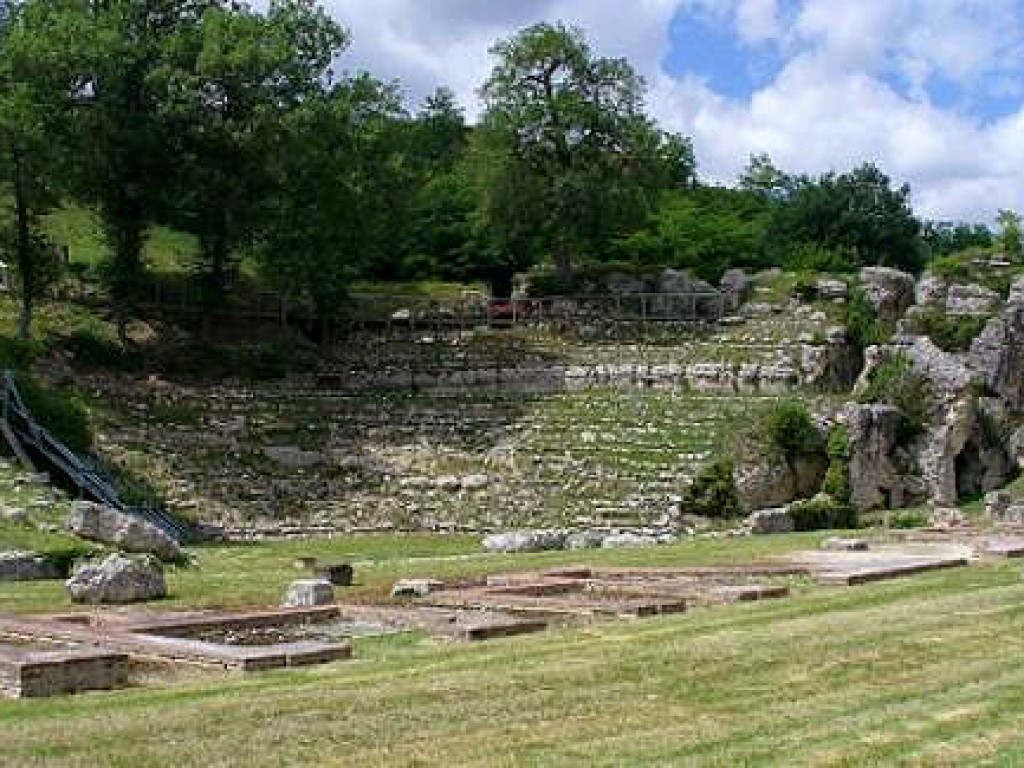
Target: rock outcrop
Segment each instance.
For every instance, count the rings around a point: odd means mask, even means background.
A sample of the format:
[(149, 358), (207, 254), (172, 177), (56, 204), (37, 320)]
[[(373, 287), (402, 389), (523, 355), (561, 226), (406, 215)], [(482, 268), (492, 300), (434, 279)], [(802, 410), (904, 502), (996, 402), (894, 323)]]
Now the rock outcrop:
[(860, 271), (859, 279), (864, 293), (880, 318), (887, 320), (898, 320), (915, 301), (915, 282), (913, 277), (905, 272), (885, 267), (866, 267)]
[(129, 553), (153, 555), (166, 562), (176, 562), (184, 559), (184, 553), (177, 541), (162, 530), (149, 522), (121, 512), (109, 506), (80, 500), (73, 505), (65, 525), (72, 533), (83, 538), (112, 546)]
[(899, 436), (903, 415), (899, 409), (885, 405), (866, 405), (850, 404), (843, 415), (847, 429), (850, 463), (849, 469), (851, 501), (858, 509), (864, 510), (879, 507), (898, 507), (903, 505), (908, 495), (906, 485), (906, 471), (907, 455), (899, 453)]
[(772, 457), (766, 461), (739, 465), (735, 472), (736, 489), (742, 509), (747, 512), (771, 508), (777, 508), (796, 500), (813, 496), (820, 487), (827, 469), (827, 464), (824, 456), (809, 456), (788, 460), (782, 457)]
[(135, 557), (113, 554), (98, 564), (89, 563), (78, 566), (65, 585), (75, 602), (93, 604), (125, 604), (162, 598), (167, 594), (163, 568), (158, 559), (148, 555)]
[(334, 604), (334, 592), (332, 583), (325, 579), (311, 579), (309, 580), (297, 580), (289, 586), (281, 603), (282, 607), (310, 607)]
[(1024, 304), (1012, 304), (1001, 313), (989, 321), (983, 331), (973, 342), (967, 357), (967, 363), (988, 389), (1013, 410), (1024, 410)]

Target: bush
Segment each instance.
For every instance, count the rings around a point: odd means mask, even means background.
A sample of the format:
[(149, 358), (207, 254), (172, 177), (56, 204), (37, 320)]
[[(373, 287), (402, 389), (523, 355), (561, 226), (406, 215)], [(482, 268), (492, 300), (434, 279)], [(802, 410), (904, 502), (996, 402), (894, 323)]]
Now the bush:
[(81, 545), (52, 549), (42, 552), (42, 556), (56, 568), (63, 577), (69, 577), (76, 561), (95, 557), (100, 551), (94, 547)]
[(917, 331), (928, 337), (941, 349), (947, 352), (954, 353), (966, 351), (974, 340), (984, 329), (989, 319), (988, 317), (961, 316), (951, 317), (939, 309), (929, 309), (916, 316), (915, 321)]
[(878, 318), (874, 307), (862, 289), (854, 288), (850, 291), (845, 310), (845, 323), (850, 341), (858, 348), (862, 350), (870, 346), (886, 343), (890, 340), (895, 329), (891, 324), (883, 322)]
[(795, 530), (799, 532), (838, 529), (854, 529), (858, 527), (858, 518), (856, 510), (848, 503), (841, 502), (828, 496), (820, 496), (813, 499), (793, 503), (789, 508), (789, 512), (793, 520)]
[(728, 460), (719, 460), (705, 467), (692, 482), (683, 495), (681, 507), (684, 513), (714, 518), (729, 518), (738, 516), (741, 511), (738, 495), (735, 484), (733, 463)]
[(837, 426), (830, 432), (826, 448), (826, 452), (829, 458), (829, 466), (824, 479), (822, 489), (824, 493), (841, 503), (848, 504), (850, 500), (849, 446), (848, 431), (845, 426)]
[(79, 330), (64, 339), (63, 345), (69, 353), (73, 364), (77, 367), (85, 369), (105, 369), (129, 372), (138, 372), (141, 368), (141, 358), (136, 354), (124, 348), (118, 341), (102, 337), (88, 330)]
[(805, 404), (795, 400), (785, 400), (775, 404), (769, 412), (766, 429), (770, 444), (779, 450), (786, 458), (793, 459), (819, 452), (822, 447), (821, 436)]
[(24, 372), (15, 372), (15, 381), (26, 406), (38, 422), (66, 444), (75, 453), (89, 453), (93, 439), (88, 409), (73, 393), (63, 390), (44, 387), (29, 374)]
[(903, 355), (897, 354), (891, 356), (871, 372), (868, 379), (868, 386), (859, 398), (862, 403), (876, 403), (889, 405), (900, 409), (903, 415), (900, 433), (900, 442), (905, 443), (911, 440), (922, 432), (931, 406), (931, 396), (924, 378), (914, 370), (909, 359)]

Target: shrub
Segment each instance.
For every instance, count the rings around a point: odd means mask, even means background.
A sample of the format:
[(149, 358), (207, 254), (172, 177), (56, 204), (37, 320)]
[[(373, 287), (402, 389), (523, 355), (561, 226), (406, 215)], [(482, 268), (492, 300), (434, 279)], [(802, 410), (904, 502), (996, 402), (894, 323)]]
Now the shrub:
[(828, 496), (820, 496), (813, 499), (793, 503), (789, 508), (789, 512), (793, 520), (795, 530), (801, 532), (836, 529), (854, 529), (858, 527), (858, 518), (856, 510), (848, 503), (841, 502)]
[(681, 507), (683, 512), (713, 518), (728, 518), (738, 516), (741, 511), (738, 495), (735, 484), (733, 463), (728, 460), (719, 460), (703, 468), (684, 493)]
[(817, 453), (822, 447), (821, 436), (805, 404), (795, 400), (786, 400), (775, 403), (768, 415), (766, 430), (771, 445), (776, 448), (786, 457), (792, 459)]
[(841, 425), (836, 427), (830, 432), (827, 444), (826, 451), (829, 458), (829, 466), (824, 479), (822, 488), (823, 492), (842, 504), (850, 503), (850, 484), (848, 431), (846, 427)]
[(811, 302), (818, 298), (817, 281), (814, 274), (801, 274), (794, 283), (793, 288), (793, 295), (805, 303)]
[(69, 353), (73, 364), (79, 368), (90, 369), (106, 369), (130, 372), (136, 372), (141, 369), (141, 358), (136, 354), (124, 348), (118, 341), (105, 338), (89, 330), (79, 330), (64, 339), (63, 344)]
[(69, 576), (76, 561), (95, 557), (100, 550), (92, 546), (80, 545), (51, 549), (43, 552), (42, 556), (55, 567), (63, 577)]
[(852, 288), (849, 294), (845, 310), (845, 324), (847, 328), (849, 338), (856, 347), (862, 350), (870, 346), (885, 343), (891, 339), (895, 327), (879, 319), (873, 306), (867, 296), (861, 288)]
[(916, 316), (915, 323), (919, 332), (929, 338), (942, 350), (953, 353), (966, 351), (977, 336), (984, 330), (989, 318), (969, 316), (951, 317), (942, 311), (934, 308), (925, 311)]
[(38, 422), (66, 444), (72, 450), (78, 453), (88, 453), (91, 447), (93, 438), (88, 409), (74, 394), (64, 390), (44, 387), (29, 374), (24, 372), (15, 372), (15, 381), (27, 408)]
[(900, 409), (903, 415), (900, 433), (900, 442), (905, 443), (911, 440), (922, 432), (930, 409), (931, 397), (924, 377), (914, 371), (910, 360), (903, 355), (897, 354), (889, 357), (869, 374), (867, 387), (859, 398), (861, 402), (886, 404)]

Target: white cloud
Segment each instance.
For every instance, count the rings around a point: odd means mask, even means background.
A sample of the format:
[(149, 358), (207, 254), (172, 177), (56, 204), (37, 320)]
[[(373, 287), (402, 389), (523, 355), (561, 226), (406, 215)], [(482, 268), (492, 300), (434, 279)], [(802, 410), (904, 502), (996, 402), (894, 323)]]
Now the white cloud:
[[(998, 207), (1024, 207), (1024, 112), (986, 122), (970, 112), (977, 99), (993, 96), (1018, 98), (1023, 89), (1024, 39), (1021, 0), (631, 0), (325, 0), (324, 4), (354, 32), (354, 45), (341, 64), (347, 69), (366, 69), (381, 77), (400, 79), (414, 106), (439, 84), (451, 87), (473, 116), (479, 108), (475, 93), (493, 66), (487, 51), (492, 43), (535, 21), (563, 21), (583, 27), (596, 51), (604, 55), (626, 56), (651, 84), (650, 109), (665, 127), (693, 136), (703, 174), (719, 180), (733, 180), (751, 153), (766, 151), (785, 169), (814, 173), (867, 161), (876, 162), (897, 181), (910, 181), (920, 213), (941, 218), (990, 219)], [(731, 25), (742, 46), (774, 45), (785, 60), (777, 76), (747, 99), (725, 99), (696, 77), (671, 78), (661, 70), (669, 49), (669, 26), (679, 10), (698, 11), (718, 23)], [(954, 106), (939, 107), (928, 100), (928, 85), (937, 80), (957, 88), (964, 98)]]

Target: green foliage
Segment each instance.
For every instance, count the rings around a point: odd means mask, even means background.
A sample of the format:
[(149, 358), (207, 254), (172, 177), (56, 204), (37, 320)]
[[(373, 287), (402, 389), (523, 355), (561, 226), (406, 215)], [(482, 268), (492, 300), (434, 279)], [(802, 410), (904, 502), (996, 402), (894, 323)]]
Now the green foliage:
[(712, 518), (732, 518), (740, 514), (741, 509), (735, 483), (733, 462), (726, 460), (719, 460), (703, 468), (683, 494), (681, 509), (684, 513), (699, 515)]
[(838, 529), (845, 530), (856, 529), (859, 525), (857, 511), (850, 505), (827, 496), (818, 496), (813, 499), (796, 502), (790, 505), (788, 509), (793, 519), (795, 531), (801, 532)]
[(44, 386), (28, 373), (15, 372), (15, 382), (26, 405), (37, 421), (59, 438), (73, 451), (84, 454), (89, 452), (93, 439), (91, 424), (88, 410), (82, 401), (69, 391)]
[(888, 357), (869, 374), (868, 385), (860, 397), (860, 402), (885, 404), (898, 408), (902, 413), (900, 436), (901, 442), (908, 442), (920, 434), (923, 430), (931, 405), (931, 396), (925, 378), (915, 371), (910, 360), (903, 355), (897, 354)]
[(929, 221), (924, 224), (922, 231), (922, 240), (933, 258), (938, 258), (971, 249), (990, 250), (995, 241), (992, 233), (988, 226), (983, 224), (970, 224), (962, 222), (935, 222)]
[(789, 460), (818, 453), (822, 447), (821, 436), (805, 404), (798, 400), (783, 400), (773, 405), (767, 416), (766, 435), (770, 444)]
[(610, 252), (623, 260), (638, 264), (655, 264), (691, 271), (699, 277), (715, 283), (727, 269), (736, 267), (757, 268), (763, 266), (764, 242), (770, 215), (769, 203), (758, 194), (719, 187), (702, 186), (692, 189), (674, 190), (664, 193), (647, 227), (617, 241)]
[(791, 180), (785, 195), (775, 208), (767, 241), (779, 263), (839, 271), (852, 271), (863, 265), (880, 265), (919, 271), (924, 259), (918, 236), (920, 225), (911, 208), (909, 186), (892, 189), (890, 179), (876, 167), (869, 163), (844, 174), (829, 173), (814, 179), (805, 177)]
[(1022, 219), (1020, 214), (1012, 210), (1003, 209), (998, 212), (997, 221), (1000, 228), (998, 239), (998, 246), (1008, 258), (1018, 261), (1024, 256), (1024, 241), (1022, 241)]
[(966, 351), (977, 336), (984, 330), (989, 318), (982, 316), (951, 316), (938, 308), (929, 308), (915, 315), (914, 320), (915, 329), (932, 340), (941, 350), (953, 353)]
[(952, 253), (935, 259), (928, 264), (927, 271), (932, 274), (950, 283), (978, 284), (991, 289), (1005, 298), (1008, 294), (1015, 275), (1012, 270), (991, 268), (987, 265), (992, 256), (991, 248), (972, 247), (965, 250)]
[(828, 438), (826, 452), (829, 458), (829, 466), (823, 482), (822, 491), (837, 502), (841, 504), (849, 504), (850, 500), (849, 442), (848, 431), (845, 426), (841, 425), (832, 429)]
[(861, 288), (855, 287), (850, 290), (845, 309), (845, 322), (849, 338), (856, 347), (862, 350), (870, 346), (886, 343), (891, 337), (894, 330), (893, 326), (879, 319), (873, 306), (867, 296)]
[(595, 57), (580, 30), (542, 22), (492, 46), (497, 65), (481, 91), (486, 109), (478, 136), (477, 164), (480, 170), (481, 214), (500, 251), (528, 253), (534, 261), (549, 255), (564, 275), (588, 254), (600, 254), (613, 239), (642, 224), (660, 190), (692, 178), (693, 153), (688, 141), (663, 135), (643, 113), (643, 81), (625, 60)]
[(50, 548), (40, 553), (43, 557), (53, 565), (64, 578), (69, 577), (74, 565), (77, 561), (93, 558), (99, 555), (100, 549), (95, 546), (83, 545)]

